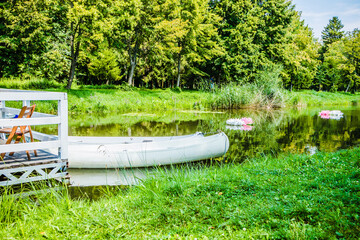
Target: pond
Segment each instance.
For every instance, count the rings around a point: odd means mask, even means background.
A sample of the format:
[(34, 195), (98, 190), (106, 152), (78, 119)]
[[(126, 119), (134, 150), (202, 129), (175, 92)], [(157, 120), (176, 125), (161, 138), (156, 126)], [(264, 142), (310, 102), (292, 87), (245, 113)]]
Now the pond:
[[(229, 136), (230, 146), (225, 161), (241, 162), (248, 158), (261, 155), (275, 155), (282, 152), (301, 153), (313, 154), (318, 151), (335, 151), (360, 144), (360, 107), (355, 105), (350, 107), (339, 107), (327, 108), (327, 110), (340, 110), (344, 116), (340, 118), (320, 118), (319, 113), (323, 108), (298, 108), (273, 110), (259, 109), (255, 110), (249, 109), (230, 111), (203, 112), (199, 111), (179, 111), (152, 113), (136, 113), (104, 115), (92, 114), (69, 117), (69, 135), (76, 136), (168, 136), (192, 134), (198, 131), (208, 134), (212, 134), (219, 130), (223, 131)], [(147, 167), (147, 169), (137, 169), (123, 170), (69, 169), (72, 183), (79, 186), (106, 185), (119, 185), (136, 184), (138, 180), (155, 170)], [(245, 130), (238, 130), (230, 129), (226, 124), (226, 120), (232, 118), (241, 118), (250, 116), (254, 121), (253, 128)], [(56, 133), (56, 129), (41, 129), (42, 132)]]

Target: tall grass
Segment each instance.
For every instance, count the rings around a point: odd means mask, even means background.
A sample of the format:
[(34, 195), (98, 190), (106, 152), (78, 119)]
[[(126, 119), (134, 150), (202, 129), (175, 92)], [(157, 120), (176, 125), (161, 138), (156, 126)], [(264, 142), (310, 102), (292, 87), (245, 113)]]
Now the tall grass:
[(282, 89), (281, 85), (280, 72), (281, 69), (274, 69), (276, 68), (264, 70), (261, 74), (258, 75), (253, 83), (248, 83), (240, 85), (232, 84), (228, 84), (217, 90), (216, 94), (212, 95), (210, 100), (212, 108), (232, 109), (248, 107), (266, 107), (271, 108), (276, 107), (280, 107), (284, 105), (286, 101), (286, 91)]
[(133, 239), (208, 239), (240, 239), (334, 239), (338, 238), (355, 239), (360, 235), (360, 186), (359, 182), (360, 170), (360, 148), (332, 153), (319, 153), (312, 156), (300, 155), (284, 155), (277, 158), (268, 156), (250, 159), (241, 165), (232, 165), (216, 166), (203, 169), (189, 167), (159, 171), (155, 177), (150, 177), (139, 185), (129, 188), (126, 193), (116, 192), (96, 201), (90, 201), (85, 199), (73, 200), (67, 197), (66, 192), (39, 197), (33, 201), (24, 200), (13, 210), (9, 212), (8, 200), (1, 205), (2, 213), (8, 212), (6, 220), (1, 222), (0, 237), (4, 239), (35, 239), (43, 237), (53, 239), (116, 239), (120, 238)]

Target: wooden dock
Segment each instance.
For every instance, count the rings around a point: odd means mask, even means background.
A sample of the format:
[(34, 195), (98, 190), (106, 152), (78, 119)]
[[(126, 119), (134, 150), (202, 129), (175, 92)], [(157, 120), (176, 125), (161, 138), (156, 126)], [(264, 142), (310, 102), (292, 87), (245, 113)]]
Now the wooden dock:
[[(5, 186), (43, 180), (54, 178), (59, 179), (63, 178), (67, 176), (66, 170), (68, 155), (67, 148), (68, 144), (67, 140), (68, 134), (68, 117), (67, 94), (54, 92), (31, 91), (0, 89), (0, 128), (6, 127), (21, 126), (27, 125), (31, 126), (36, 125), (41, 125), (58, 124), (58, 135), (56, 136), (33, 131), (35, 142), (30, 142), (15, 144), (0, 144), (0, 153), (6, 152), (4, 159), (0, 159), (0, 186)], [(23, 101), (23, 106), (30, 106), (30, 101), (54, 100), (58, 102), (58, 115), (53, 115), (35, 112), (31, 118), (14, 118), (8, 117), (19, 113), (20, 109), (10, 108), (5, 105), (6, 101), (19, 101)], [(28, 159), (25, 150), (29, 150), (31, 158), (31, 160)], [(48, 149), (56, 150), (57, 154), (51, 153)], [(13, 156), (9, 156), (8, 152), (15, 152)], [(38, 156), (33, 155), (36, 148)], [(6, 139), (6, 136), (2, 135), (0, 138)]]
[(28, 160), (27, 156), (25, 152), (17, 152), (12, 156), (6, 155), (3, 161), (0, 162), (0, 186), (4, 186), (18, 184), (35, 181), (44, 180), (52, 178), (56, 178), (59, 179), (67, 177), (66, 166), (66, 162), (61, 161), (58, 156), (44, 150), (38, 150), (37, 153), (38, 156), (31, 156), (31, 160)]

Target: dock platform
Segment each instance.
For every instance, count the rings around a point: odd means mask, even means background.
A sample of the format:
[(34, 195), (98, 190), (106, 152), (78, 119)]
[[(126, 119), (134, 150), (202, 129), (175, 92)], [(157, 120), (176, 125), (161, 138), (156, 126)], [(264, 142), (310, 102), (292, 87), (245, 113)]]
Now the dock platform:
[[(42, 133), (33, 131), (34, 139), (37, 141), (14, 144), (0, 144), (0, 153), (7, 153), (3, 159), (0, 159), (0, 186), (4, 186), (13, 185), (49, 179), (53, 178), (58, 179), (66, 178), (67, 174), (66, 170), (68, 157), (68, 109), (67, 94), (60, 92), (26, 91), (24, 90), (0, 89), (0, 128), (6, 127), (44, 125), (58, 124), (58, 135), (49, 135)], [(6, 101), (19, 101), (23, 101), (23, 106), (30, 106), (32, 101), (53, 101), (57, 102), (58, 108), (56, 115), (35, 112), (31, 118), (19, 118), (13, 117), (19, 113), (20, 109), (12, 108), (5, 105)], [(28, 159), (25, 150), (29, 150), (31, 159)], [(1, 134), (2, 141), (3, 143), (7, 136)], [(14, 152), (14, 156), (9, 156), (9, 152)], [(33, 155), (36, 148), (38, 156)], [(55, 150), (56, 154), (51, 153), (50, 149)]]
[(44, 150), (38, 150), (37, 153), (38, 156), (31, 156), (31, 160), (28, 160), (25, 152), (17, 152), (12, 156), (6, 155), (3, 161), (0, 162), (0, 186), (5, 186), (18, 184), (49, 179), (54, 178), (59, 179), (67, 177), (66, 166), (67, 162), (62, 162), (58, 157), (58, 156)]

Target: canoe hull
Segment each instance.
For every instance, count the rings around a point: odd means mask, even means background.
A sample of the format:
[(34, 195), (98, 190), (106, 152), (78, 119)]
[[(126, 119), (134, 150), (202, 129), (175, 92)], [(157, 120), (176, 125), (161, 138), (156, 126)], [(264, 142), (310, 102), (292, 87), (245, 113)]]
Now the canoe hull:
[(177, 137), (148, 137), (150, 138), (138, 137), (119, 138), (113, 137), (100, 138), (94, 137), (69, 137), (69, 168), (119, 168), (142, 167), (175, 164), (200, 160), (223, 156), (227, 151), (229, 147), (229, 140), (225, 133), (220, 133), (206, 137), (200, 133)]

